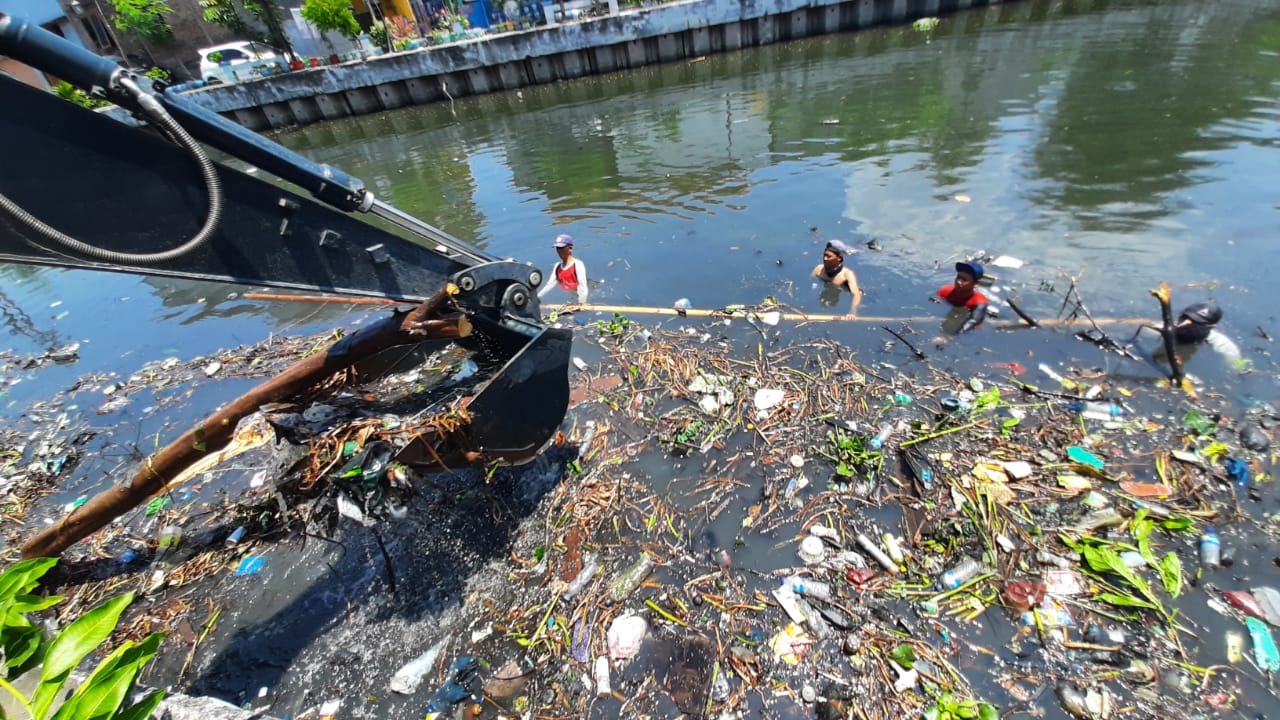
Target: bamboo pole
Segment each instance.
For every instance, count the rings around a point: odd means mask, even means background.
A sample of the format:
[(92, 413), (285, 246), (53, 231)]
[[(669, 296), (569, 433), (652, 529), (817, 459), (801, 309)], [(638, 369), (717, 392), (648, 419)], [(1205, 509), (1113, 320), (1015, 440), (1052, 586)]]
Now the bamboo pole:
[[(583, 312), (597, 312), (626, 314), (630, 315), (643, 314), (669, 316), (707, 317), (759, 317), (766, 313), (756, 309), (737, 309), (730, 311), (723, 309), (701, 309), (693, 308), (682, 310), (662, 307), (567, 303), (563, 304), (544, 304), (541, 309), (545, 312), (555, 311), (560, 313)], [(941, 321), (939, 316), (867, 316), (861, 315), (854, 317), (832, 314), (779, 312), (780, 319), (786, 320), (819, 322), (840, 321), (864, 323), (915, 322)], [(1150, 321), (1146, 318), (1095, 318), (1095, 322), (1102, 324), (1138, 324)], [(1065, 320), (1051, 319), (1036, 321), (1040, 326), (1065, 326), (1088, 323), (1086, 319), (1071, 319)]]
[(167, 489), (172, 480), (193, 463), (224, 448), (232, 440), (237, 423), (266, 404), (295, 396), (308, 390), (335, 373), (388, 348), (431, 340), (459, 338), (470, 334), (470, 325), (466, 318), (440, 319), (441, 310), (445, 309), (452, 295), (452, 288), (446, 288), (408, 312), (398, 313), (372, 324), (333, 344), (326, 350), (302, 359), (207, 417), (168, 445), (146, 458), (127, 485), (109, 487), (51, 526), (32, 537), (22, 547), (22, 558), (57, 557), (68, 547), (106, 525), (119, 516)]
[[(632, 315), (651, 315), (693, 317), (758, 317), (765, 314), (757, 309), (703, 309), (693, 308), (682, 310), (672, 308), (645, 306), (564, 303), (542, 305), (543, 311), (563, 313), (590, 312), (618, 313)], [(927, 322), (941, 319), (933, 316), (861, 316), (852, 317), (836, 314), (779, 312), (779, 319), (793, 321), (822, 322), (840, 321), (863, 323), (912, 322)], [(381, 298), (276, 294), (268, 293), (244, 293), (243, 298), (276, 301), (309, 302), (324, 302), (348, 304), (386, 305), (409, 304), (404, 301)], [(1087, 319), (1062, 319), (1032, 320), (1015, 307), (1015, 312), (1032, 326), (1066, 326), (1089, 323)], [(1094, 318), (1095, 323), (1102, 325), (1129, 324), (1140, 324), (1148, 322), (1148, 318)], [(1013, 325), (996, 324), (995, 327), (1008, 327)]]

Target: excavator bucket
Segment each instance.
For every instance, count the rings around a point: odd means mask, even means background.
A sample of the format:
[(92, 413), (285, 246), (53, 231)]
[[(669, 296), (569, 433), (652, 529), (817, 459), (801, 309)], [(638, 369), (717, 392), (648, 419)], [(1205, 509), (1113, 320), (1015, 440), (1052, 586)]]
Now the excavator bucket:
[[(373, 199), (360, 182), (330, 167), (317, 165), (214, 114), (189, 106), (181, 97), (155, 89), (84, 50), (0, 13), (0, 53), (102, 92), (143, 115), (160, 131), (136, 127), (0, 75), (0, 242), (0, 261), (216, 281), (317, 293), (421, 302), (450, 287), (450, 313), (465, 315), (474, 331), (459, 343), (483, 357), (482, 368), (493, 368), (468, 405), (468, 442), (485, 457), (521, 462), (531, 459), (556, 433), (567, 409), (570, 332), (543, 326), (535, 292), (543, 277), (532, 265), (500, 260)], [(206, 143), (307, 190), (320, 201), (209, 160), (201, 151)], [(392, 224), (392, 231), (357, 218), (361, 210)]]

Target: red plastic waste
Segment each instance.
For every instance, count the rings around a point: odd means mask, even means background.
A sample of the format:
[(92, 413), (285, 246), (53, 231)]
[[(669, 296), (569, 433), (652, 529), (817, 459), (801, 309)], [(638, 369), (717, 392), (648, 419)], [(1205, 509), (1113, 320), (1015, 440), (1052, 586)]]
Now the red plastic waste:
[(1247, 615), (1265, 621), (1265, 614), (1260, 605), (1250, 592), (1237, 590), (1221, 591), (1225, 600), (1231, 605)]

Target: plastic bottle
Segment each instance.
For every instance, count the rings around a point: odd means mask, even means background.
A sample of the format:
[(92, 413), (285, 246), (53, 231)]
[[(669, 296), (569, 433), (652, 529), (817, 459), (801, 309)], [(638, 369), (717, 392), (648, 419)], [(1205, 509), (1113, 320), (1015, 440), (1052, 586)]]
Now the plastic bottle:
[(1200, 539), (1199, 551), (1201, 564), (1207, 567), (1219, 567), (1221, 559), (1221, 542), (1219, 537), (1214, 528), (1210, 527), (1205, 530)]
[(1228, 661), (1234, 664), (1241, 662), (1243, 660), (1244, 640), (1243, 635), (1237, 631), (1228, 631), (1226, 634), (1227, 656)]
[(596, 659), (595, 668), (596, 697), (602, 699), (610, 697), (612, 693), (610, 678), (610, 669), (608, 657), (601, 655)]
[(224, 543), (225, 547), (229, 549), (235, 546), (243, 538), (246, 533), (246, 528), (243, 526), (239, 526), (227, 537)]
[(1075, 401), (1066, 404), (1069, 409), (1080, 414), (1085, 418), (1104, 421), (1114, 419), (1127, 414), (1127, 410), (1121, 406), (1111, 403), (1091, 401), (1085, 402)]
[(639, 586), (653, 569), (655, 562), (648, 554), (642, 554), (638, 560), (618, 577), (610, 587), (610, 598), (616, 602), (621, 602), (631, 595)]
[(594, 554), (586, 554), (582, 567), (579, 572), (569, 584), (564, 593), (564, 597), (571, 599), (582, 591), (599, 570), (599, 564)]
[(894, 428), (893, 424), (887, 423), (881, 426), (877, 435), (871, 439), (870, 443), (871, 447), (877, 449), (882, 448), (884, 444), (892, 435)]
[(1167, 519), (1171, 517), (1174, 511), (1169, 507), (1159, 503), (1143, 500), (1138, 500), (1134, 502), (1135, 508), (1147, 510), (1149, 516), (1159, 519)]
[(896, 563), (887, 555), (869, 538), (864, 534), (860, 533), (857, 537), (857, 541), (860, 547), (881, 565), (885, 570), (891, 574), (897, 574), (901, 571)]
[(971, 557), (965, 557), (956, 565), (949, 570), (943, 573), (939, 580), (938, 585), (940, 589), (949, 590), (957, 588), (976, 577), (983, 571), (982, 565)]
[(888, 555), (894, 562), (900, 566), (906, 561), (906, 554), (901, 545), (897, 537), (889, 533), (885, 533), (882, 538)]
[(1074, 565), (1070, 559), (1051, 553), (1044, 551), (1038, 551), (1034, 557), (1039, 563), (1065, 569), (1071, 568)]
[(830, 600), (832, 596), (832, 588), (827, 582), (816, 581), (793, 575), (782, 579), (782, 584), (790, 587), (793, 592), (800, 595), (817, 598), (823, 600)]

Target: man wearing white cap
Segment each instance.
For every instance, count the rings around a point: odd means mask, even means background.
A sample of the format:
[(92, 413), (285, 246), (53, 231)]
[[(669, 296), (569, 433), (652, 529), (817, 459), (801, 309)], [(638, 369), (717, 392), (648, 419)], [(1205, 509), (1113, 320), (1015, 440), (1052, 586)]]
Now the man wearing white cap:
[(835, 305), (842, 291), (846, 290), (852, 294), (852, 303), (847, 317), (851, 318), (856, 317), (862, 297), (855, 273), (844, 265), (846, 255), (852, 254), (852, 249), (839, 240), (832, 240), (827, 243), (823, 253), (823, 262), (814, 269), (812, 275), (825, 283), (819, 300), (825, 305)]
[(574, 238), (567, 234), (561, 234), (555, 239), (554, 247), (561, 261), (554, 266), (544, 286), (538, 292), (539, 299), (543, 297), (554, 287), (558, 286), (575, 297), (578, 303), (585, 304), (588, 300), (587, 276), (584, 263), (573, 257)]

